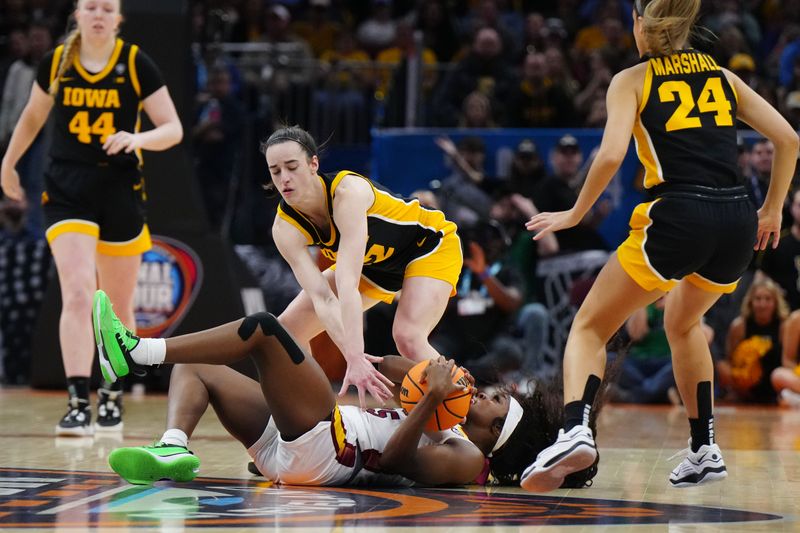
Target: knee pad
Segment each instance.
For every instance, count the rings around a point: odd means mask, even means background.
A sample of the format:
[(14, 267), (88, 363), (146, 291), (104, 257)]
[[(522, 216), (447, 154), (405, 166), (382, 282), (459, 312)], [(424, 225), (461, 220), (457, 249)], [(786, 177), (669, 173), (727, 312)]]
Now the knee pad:
[(301, 348), (299, 347), (273, 314), (265, 312), (260, 312), (245, 317), (237, 332), (243, 341), (247, 341), (253, 334), (258, 326), (260, 327), (263, 334), (268, 337), (276, 337), (286, 351), (295, 365), (304, 362), (305, 356)]

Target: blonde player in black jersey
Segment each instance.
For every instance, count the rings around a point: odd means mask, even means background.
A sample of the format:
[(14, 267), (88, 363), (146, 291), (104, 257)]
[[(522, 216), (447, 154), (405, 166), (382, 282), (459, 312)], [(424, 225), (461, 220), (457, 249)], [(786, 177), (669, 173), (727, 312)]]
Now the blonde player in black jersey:
[[(55, 429), (58, 435), (87, 435), (96, 430), (120, 430), (122, 426), (120, 406), (121, 389), (100, 388), (97, 423), (92, 427), (89, 403), (89, 380), (94, 350), (91, 321), (92, 297), (98, 285), (107, 291), (127, 326), (134, 328), (133, 297), (142, 253), (152, 246), (144, 215), (144, 183), (140, 171), (140, 150), (165, 150), (182, 140), (182, 128), (173, 103), (156, 66), (138, 47), (116, 38), (121, 21), (120, 0), (77, 0), (74, 15), (77, 25), (62, 44), (42, 60), (28, 103), (19, 120), (2, 163), (2, 188), (6, 195), (17, 200), (24, 196), (15, 166), (53, 111), (55, 126), (51, 152), (52, 162), (45, 176), (46, 184), (42, 199), (47, 227), (46, 232), (58, 272), (63, 304), (60, 322), (60, 342), (69, 392), (69, 408)], [(139, 132), (140, 112), (143, 108), (156, 127), (148, 132)]]
[[(278, 319), (304, 349), (310, 340), (325, 329), (344, 356), (348, 365), (341, 393), (351, 384), (357, 387), (362, 406), (364, 402), (364, 389), (381, 401), (390, 398), (389, 381), (370, 365), (380, 359), (364, 353), (362, 312), (381, 301), (391, 302), (396, 292), (402, 292), (393, 326), (393, 337), (401, 354), (416, 361), (440, 356), (428, 342), (428, 336), (443, 314), (449, 298), (453, 295), (463, 261), (455, 224), (445, 219), (442, 212), (422, 207), (417, 200), (406, 200), (381, 189), (365, 177), (350, 171), (342, 171), (330, 176), (320, 175), (317, 145), (311, 135), (300, 127), (279, 128), (262, 145), (274, 186), (282, 198), (273, 227), (273, 238), (279, 250), (291, 267), (303, 290)], [(306, 248), (317, 245), (323, 254), (336, 263), (322, 274)]]
[[(676, 380), (690, 420), (691, 439), (686, 458), (672, 471), (669, 483), (680, 488), (725, 478), (727, 474), (720, 450), (714, 440), (712, 405), (713, 363), (699, 321), (721, 294), (733, 291), (754, 250), (764, 250), (771, 237), (776, 247), (781, 224), (781, 211), (798, 155), (798, 136), (777, 111), (732, 73), (718, 66), (712, 57), (687, 48), (688, 37), (701, 4), (700, 0), (635, 0), (632, 31), (643, 62), (614, 76), (607, 94), (608, 119), (600, 149), (574, 207), (568, 211), (536, 215), (526, 225), (540, 239), (545, 233), (572, 227), (583, 218), (621, 164), (633, 133), (652, 201), (641, 204), (632, 212), (630, 235), (605, 266), (577, 314), (566, 345), (564, 361), (565, 425), (554, 444), (542, 451), (523, 474), (520, 485), (527, 490), (542, 492), (559, 488), (565, 476), (598, 460), (593, 434), (586, 423), (605, 369), (605, 344), (632, 313), (666, 294), (665, 327), (671, 349)], [(769, 190), (757, 214), (737, 176), (736, 118), (748, 123), (775, 144), (775, 153)]]

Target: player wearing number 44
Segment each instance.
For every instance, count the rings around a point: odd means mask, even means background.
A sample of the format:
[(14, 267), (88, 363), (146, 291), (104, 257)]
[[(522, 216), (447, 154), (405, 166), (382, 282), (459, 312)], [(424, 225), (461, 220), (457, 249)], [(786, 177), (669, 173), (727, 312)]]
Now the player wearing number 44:
[[(721, 294), (733, 292), (755, 249), (764, 250), (771, 237), (776, 248), (781, 225), (781, 211), (798, 154), (798, 136), (778, 112), (734, 74), (718, 66), (712, 57), (689, 48), (688, 38), (700, 8), (701, 0), (634, 0), (633, 33), (642, 62), (615, 75), (607, 92), (608, 118), (601, 146), (573, 209), (561, 212), (536, 214), (526, 225), (539, 239), (550, 232), (575, 226), (585, 215), (620, 166), (633, 134), (639, 158), (645, 170), (644, 184), (651, 198), (635, 208), (630, 221), (631, 233), (602, 270), (574, 320), (565, 349), (564, 374), (565, 424), (554, 444), (542, 451), (521, 477), (521, 487), (537, 492), (556, 489), (565, 475), (594, 463), (598, 456), (592, 433), (586, 428), (606, 362), (605, 344), (633, 312), (666, 295), (664, 323), (672, 354), (675, 377), (689, 420), (691, 436), (685, 459), (670, 473), (671, 486), (682, 487), (723, 479), (728, 475), (719, 448), (715, 442), (712, 411), (713, 365), (700, 320)], [(768, 193), (757, 213), (737, 173), (736, 119), (746, 122), (776, 145)]]
[[(69, 393), (69, 408), (56, 427), (57, 435), (87, 435), (95, 431), (119, 431), (122, 426), (119, 384), (106, 384), (100, 389), (97, 422), (92, 427), (88, 385), (94, 351), (91, 318), (92, 297), (98, 285), (106, 291), (126, 326), (134, 329), (133, 296), (142, 253), (152, 247), (144, 212), (145, 192), (141, 169), (141, 150), (165, 150), (178, 143), (184, 134), (173, 103), (156, 65), (136, 46), (116, 37), (122, 20), (120, 0), (78, 0), (73, 14), (76, 25), (63, 43), (41, 61), (29, 100), (14, 131), (2, 163), (2, 190), (11, 199), (20, 200), (24, 196), (15, 167), (53, 110), (55, 125), (51, 153), (52, 162), (45, 176), (45, 190), (42, 199), (46, 223), (46, 235), (57, 267), (63, 304), (60, 321), (60, 341)], [(142, 107), (156, 128), (139, 133), (140, 113)]]

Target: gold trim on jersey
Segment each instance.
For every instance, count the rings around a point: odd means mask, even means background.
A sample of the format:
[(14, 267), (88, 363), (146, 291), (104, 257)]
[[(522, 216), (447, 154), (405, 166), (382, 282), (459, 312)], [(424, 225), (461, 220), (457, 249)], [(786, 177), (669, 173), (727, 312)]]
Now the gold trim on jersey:
[(87, 235), (93, 237), (98, 238), (100, 229), (98, 223), (80, 219), (66, 219), (55, 223), (46, 230), (46, 238), (49, 244), (52, 244), (55, 239), (65, 233), (77, 233)]
[(644, 184), (644, 188), (650, 188), (665, 181), (662, 168), (649, 133), (644, 126), (639, 115), (638, 115), (633, 128), (633, 133), (636, 150), (641, 163), (645, 169)]
[[(279, 217), (289, 223), (297, 229), (302, 235), (306, 237), (307, 245), (313, 245), (315, 242), (313, 238), (309, 232), (296, 220), (284, 211), (279, 204), (277, 209), (277, 213)], [(299, 210), (295, 212), (300, 213)]]
[(340, 408), (337, 403), (331, 415), (330, 429), (337, 462), (345, 466), (352, 467), (355, 465), (356, 457), (356, 447), (346, 441), (346, 436), (347, 432), (341, 414)]
[(706, 278), (695, 272), (686, 276), (685, 279), (697, 287), (707, 292), (727, 294), (734, 292), (738, 284), (738, 279), (736, 282), (724, 284), (714, 282)]
[[(134, 133), (140, 132), (141, 126), (141, 112), (143, 108), (143, 104), (140, 99), (137, 109), (137, 117), (136, 122), (134, 128)], [(139, 168), (143, 167), (143, 153), (141, 148), (136, 148), (135, 153), (139, 162)]]
[(97, 252), (104, 255), (113, 256), (133, 256), (138, 255), (152, 248), (152, 243), (148, 225), (144, 224), (139, 235), (132, 239), (127, 241), (120, 242), (98, 241)]
[(638, 112), (641, 114), (645, 107), (649, 99), (652, 86), (653, 72), (652, 64), (648, 61), (643, 84), (642, 91), (642, 100), (640, 104)]
[(137, 54), (139, 49), (137, 45), (132, 44), (130, 48), (128, 60), (128, 68), (130, 79), (137, 96), (141, 98), (141, 88), (135, 64), (135, 58)]
[[(378, 191), (377, 190), (372, 182), (367, 177), (351, 171), (347, 170), (343, 170), (338, 172), (332, 181), (330, 191), (330, 196), (333, 197), (336, 189), (344, 177), (351, 175), (362, 179), (368, 183), (374, 194)], [(369, 208), (370, 210), (374, 205), (375, 199)]]
[(96, 83), (109, 74), (118, 60), (124, 43), (120, 38), (116, 39), (115, 47), (105, 67), (99, 72), (95, 74), (88, 73), (80, 62), (79, 54), (76, 54), (73, 63), (75, 69), (88, 83)]
[(50, 87), (54, 83), (55, 79), (61, 59), (63, 52), (64, 46), (63, 44), (56, 47), (51, 63), (50, 78)]
[[(329, 196), (332, 197), (332, 191), (329, 192), (326, 184), (321, 174), (316, 174), (322, 187), (325, 201), (326, 211), (328, 217), (330, 237), (328, 241), (324, 241), (318, 227), (302, 212), (293, 208), (295, 212), (305, 220), (314, 230), (317, 236), (317, 241), (312, 238), (309, 244), (319, 241), (323, 247), (331, 247), (335, 241), (337, 236), (337, 232), (334, 223), (332, 213), (332, 206), (330, 205)], [(290, 219), (297, 228), (301, 227), (294, 221), (285, 212), (283, 218)], [(307, 231), (302, 230), (302, 233), (309, 235)]]
[(659, 200), (638, 204), (630, 217), (630, 232), (628, 237), (617, 249), (618, 260), (625, 271), (640, 287), (647, 291), (657, 290), (668, 291), (676, 285), (679, 280), (667, 280), (653, 267), (646, 252), (645, 247), (647, 240), (647, 230), (654, 223), (649, 213)]
[(738, 107), (739, 101), (739, 96), (734, 84), (728, 78), (724, 73), (722, 75), (726, 82), (730, 88), (734, 96), (737, 105)]

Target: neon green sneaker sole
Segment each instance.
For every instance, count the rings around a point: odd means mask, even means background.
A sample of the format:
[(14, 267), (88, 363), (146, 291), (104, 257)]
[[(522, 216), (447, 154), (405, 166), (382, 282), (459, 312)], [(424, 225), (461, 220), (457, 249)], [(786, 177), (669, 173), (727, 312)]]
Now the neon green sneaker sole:
[(103, 377), (109, 382), (113, 383), (120, 377), (127, 375), (131, 370), (127, 360), (118, 340), (125, 331), (113, 311), (111, 302), (105, 292), (101, 290), (96, 290), (93, 300), (93, 327), (96, 344), (98, 348), (100, 366)]
[(129, 483), (134, 484), (150, 484), (163, 479), (179, 482), (188, 482), (195, 478), (199, 470), (200, 462), (198, 458), (185, 448), (174, 446), (159, 446), (153, 447), (143, 446), (141, 447), (133, 447), (119, 448), (112, 451), (108, 458), (109, 464), (114, 471)]

